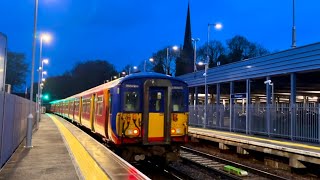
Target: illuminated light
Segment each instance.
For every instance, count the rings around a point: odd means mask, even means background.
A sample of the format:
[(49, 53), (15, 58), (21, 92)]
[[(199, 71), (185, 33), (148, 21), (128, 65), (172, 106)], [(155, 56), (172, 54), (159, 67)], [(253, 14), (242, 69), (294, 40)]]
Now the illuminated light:
[(217, 30), (222, 29), (222, 24), (220, 23), (216, 23), (214, 27), (216, 28), (214, 29), (219, 29)]
[(252, 67), (251, 65), (249, 65), (245, 67), (249, 68), (253, 68)]
[(174, 134), (175, 134), (176, 130), (175, 129), (171, 129), (171, 133)]
[(150, 63), (151, 62), (154, 62), (154, 58), (149, 58)]
[(48, 64), (49, 62), (49, 60), (48, 59), (44, 59), (41, 61), (45, 64)]
[(200, 62), (197, 64), (201, 66), (205, 64), (204, 62)]
[(176, 130), (176, 134), (177, 132), (178, 134), (181, 133), (181, 129), (179, 128), (177, 128)]
[(178, 46), (174, 46), (171, 48), (175, 51), (177, 51), (179, 49)]
[(50, 34), (46, 33), (44, 33), (40, 35), (41, 40), (45, 41), (45, 42), (49, 43), (51, 40), (52, 39)]
[(133, 70), (134, 68), (135, 70), (139, 68), (137, 66), (133, 66)]
[(133, 131), (134, 134), (138, 134), (138, 130), (136, 129), (134, 130)]

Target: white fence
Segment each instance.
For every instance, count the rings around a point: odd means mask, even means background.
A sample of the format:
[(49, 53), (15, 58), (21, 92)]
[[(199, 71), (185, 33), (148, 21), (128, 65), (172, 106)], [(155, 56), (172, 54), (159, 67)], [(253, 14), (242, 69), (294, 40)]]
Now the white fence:
[(22, 98), (15, 95), (9, 94), (0, 91), (0, 169), (4, 164), (11, 156), (15, 150), (23, 140), (26, 136), (27, 122), (27, 117), (31, 109), (31, 112), (35, 118), (35, 103), (31, 102), (27, 99)]
[(312, 103), (306, 104), (300, 103), (302, 104), (296, 104), (292, 107), (288, 104), (279, 104), (267, 106), (264, 104), (250, 104), (247, 113), (246, 107), (235, 103), (230, 111), (230, 106), (218, 105), (207, 105), (207, 121), (204, 120), (204, 105), (190, 106), (189, 109), (189, 125), (217, 129), (226, 130), (234, 132), (241, 132), (249, 134), (257, 134), (272, 137), (286, 138), (288, 139), (302, 141), (320, 143), (320, 109), (319, 104)]

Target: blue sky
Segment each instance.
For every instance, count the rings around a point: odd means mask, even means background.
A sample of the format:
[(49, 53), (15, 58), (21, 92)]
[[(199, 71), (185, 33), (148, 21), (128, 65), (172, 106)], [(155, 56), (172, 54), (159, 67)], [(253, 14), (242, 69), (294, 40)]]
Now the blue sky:
[[(156, 51), (169, 45), (178, 45), (183, 44), (187, 6), (188, 0), (119, 0), (115, 1), (107, 0), (39, 0), (38, 32), (51, 32), (55, 38), (50, 44), (43, 47), (43, 56), (51, 59), (50, 64), (47, 68), (49, 75), (57, 75), (71, 69), (76, 62), (91, 59), (104, 59), (113, 63), (119, 71), (127, 64), (137, 65), (142, 61), (149, 58)], [(292, 0), (190, 0), (192, 32), (193, 37), (200, 37), (200, 45), (206, 42), (207, 24), (218, 22), (223, 23), (223, 29), (219, 31), (212, 31), (211, 38), (224, 41), (238, 34), (246, 37), (251, 41), (257, 42), (272, 50), (284, 50), (290, 48), (291, 44), (292, 10)], [(0, 5), (0, 32), (5, 33), (8, 37), (9, 50), (25, 53), (31, 70), (31, 62), (34, 0), (1, 0)], [(296, 0), (296, 14), (297, 46), (300, 46), (320, 41), (319, 9), (320, 1), (316, 0), (310, 0), (306, 1)]]

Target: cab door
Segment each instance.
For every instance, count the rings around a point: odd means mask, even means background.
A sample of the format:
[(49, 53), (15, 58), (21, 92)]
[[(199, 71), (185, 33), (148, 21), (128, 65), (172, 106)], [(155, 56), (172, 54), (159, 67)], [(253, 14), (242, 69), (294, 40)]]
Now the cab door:
[(146, 80), (144, 87), (144, 98), (143, 121), (143, 144), (170, 144), (170, 135), (171, 127), (170, 118), (171, 110), (170, 106), (171, 102), (170, 98), (171, 90), (171, 82), (167, 80), (157, 79), (159, 80)]

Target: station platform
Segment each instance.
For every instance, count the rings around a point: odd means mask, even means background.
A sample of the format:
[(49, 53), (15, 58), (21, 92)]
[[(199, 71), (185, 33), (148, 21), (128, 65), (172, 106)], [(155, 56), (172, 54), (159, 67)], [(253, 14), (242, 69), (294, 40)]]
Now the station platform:
[(230, 146), (236, 147), (237, 153), (242, 154), (249, 154), (249, 150), (256, 151), (277, 156), (288, 158), (289, 166), (295, 168), (305, 168), (305, 162), (320, 165), (320, 145), (311, 144), (295, 142), (287, 140), (279, 139), (273, 139), (254, 136), (238, 133), (216, 130), (200, 128), (193, 127), (189, 127), (189, 136), (193, 139), (203, 139), (219, 143), (219, 149), (229, 149)]
[(25, 142), (21, 143), (18, 148), (9, 160), (0, 171), (0, 179), (12, 179), (16, 180), (33, 179), (142, 179), (150, 179), (134, 167), (122, 159), (107, 148), (85, 133), (77, 127), (57, 116), (46, 114), (41, 116), (42, 118), (38, 130), (33, 132), (33, 137), (32, 142), (33, 148), (24, 148)]

